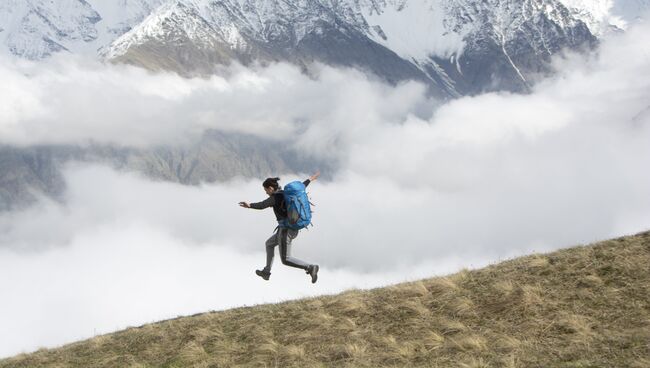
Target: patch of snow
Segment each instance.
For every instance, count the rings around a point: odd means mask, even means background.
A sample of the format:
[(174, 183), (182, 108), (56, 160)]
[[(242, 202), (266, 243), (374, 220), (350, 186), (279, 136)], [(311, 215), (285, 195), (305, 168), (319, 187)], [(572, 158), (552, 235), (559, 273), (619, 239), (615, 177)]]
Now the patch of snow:
[(244, 48), (246, 45), (246, 40), (242, 36), (239, 31), (237, 27), (233, 25), (221, 29), (224, 31), (224, 39), (233, 49)]
[(454, 30), (453, 26), (457, 25), (449, 15), (448, 8), (449, 2), (442, 0), (411, 0), (409, 1), (391, 1), (381, 8), (376, 5), (362, 7), (363, 15), (370, 26), (375, 30), (377, 26), (382, 32), (370, 32), (371, 37), (374, 41), (385, 46), (407, 60), (413, 58), (417, 60), (427, 60), (431, 55), (443, 58), (461, 54), (465, 46), (464, 38), (468, 31), (469, 27), (464, 27)]

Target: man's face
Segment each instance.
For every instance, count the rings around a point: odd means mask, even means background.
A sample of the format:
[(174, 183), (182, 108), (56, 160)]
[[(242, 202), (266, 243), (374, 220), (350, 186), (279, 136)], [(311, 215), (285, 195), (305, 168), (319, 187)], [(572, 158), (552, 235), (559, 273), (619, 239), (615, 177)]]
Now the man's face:
[(274, 192), (274, 191), (273, 187), (264, 187), (264, 189), (267, 194), (267, 195), (271, 196)]

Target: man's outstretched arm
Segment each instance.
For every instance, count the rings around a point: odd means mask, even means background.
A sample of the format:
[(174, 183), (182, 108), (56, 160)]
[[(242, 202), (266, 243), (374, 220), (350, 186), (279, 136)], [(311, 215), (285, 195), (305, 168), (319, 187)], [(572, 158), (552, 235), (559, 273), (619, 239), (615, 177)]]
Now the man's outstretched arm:
[(304, 181), (303, 183), (305, 186), (306, 187), (312, 182), (316, 180), (317, 180), (320, 175), (320, 171), (317, 171), (317, 172)]
[(275, 204), (275, 200), (274, 196), (270, 196), (270, 197), (263, 201), (255, 203), (240, 202), (239, 204), (241, 207), (261, 210), (269, 207), (273, 207)]

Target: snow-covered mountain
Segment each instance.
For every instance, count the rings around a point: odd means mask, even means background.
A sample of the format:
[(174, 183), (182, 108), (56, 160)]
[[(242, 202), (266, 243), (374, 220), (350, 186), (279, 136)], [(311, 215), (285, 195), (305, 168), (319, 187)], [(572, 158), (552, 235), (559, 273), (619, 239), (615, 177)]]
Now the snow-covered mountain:
[(65, 51), (96, 55), (99, 48), (107, 45), (139, 23), (155, 9), (161, 5), (164, 0), (56, 0), (0, 0), (0, 43), (14, 55), (34, 60), (46, 58), (56, 52)]
[[(648, 0), (257, 0), (0, 0), (0, 53), (7, 51), (20, 57), (37, 60), (59, 52), (70, 52), (140, 65), (150, 69), (174, 70), (185, 74), (210, 73), (216, 65), (236, 61), (246, 63), (284, 60), (298, 64), (308, 71), (314, 61), (337, 65), (360, 67), (394, 83), (408, 79), (420, 80), (430, 86), (432, 93), (444, 97), (478, 93), (490, 90), (525, 90), (530, 80), (547, 71), (550, 57), (564, 48), (574, 49), (589, 47), (612, 30), (624, 30), (650, 7)], [(55, 197), (62, 187), (58, 164), (70, 160), (110, 162), (117, 166), (140, 170), (150, 176), (187, 183), (215, 180), (214, 171), (227, 178), (229, 173), (259, 175), (323, 165), (287, 166), (287, 159), (267, 154), (278, 150), (258, 151), (260, 144), (230, 137), (206, 139), (195, 151), (123, 152), (111, 147), (82, 150), (69, 147), (37, 147), (24, 150), (0, 146), (0, 172), (9, 174), (0, 175), (0, 211), (30, 200), (31, 187)]]
[(432, 86), (432, 91), (442, 96), (455, 96), (495, 89), (526, 90), (529, 78), (544, 72), (549, 56), (564, 48), (592, 47), (596, 40), (582, 21), (572, 17), (568, 9), (556, 0), (488, 0), (484, 2), (436, 0), (307, 0), (289, 2), (280, 0), (173, 0), (156, 10), (140, 24), (119, 38), (102, 53), (108, 58), (151, 67), (172, 68), (180, 72), (209, 72), (215, 60), (233, 59), (240, 62), (282, 60), (308, 66), (314, 60), (335, 65), (358, 66), (371, 71), (392, 82), (408, 79), (422, 80)]
[(0, 41), (10, 53), (31, 59), (40, 59), (62, 51), (100, 56), (118, 62), (131, 63), (153, 69), (173, 70), (186, 75), (212, 73), (216, 65), (235, 61), (247, 64), (253, 62), (288, 61), (309, 69), (314, 61), (335, 65), (352, 66), (367, 70), (393, 83), (408, 79), (420, 80), (431, 86), (433, 93), (442, 96), (455, 96), (501, 89), (519, 91), (527, 89), (530, 80), (547, 72), (550, 56), (565, 48), (576, 49), (594, 46), (597, 39), (610, 31), (623, 29), (650, 6), (648, 0), (291, 0), (0, 0)]

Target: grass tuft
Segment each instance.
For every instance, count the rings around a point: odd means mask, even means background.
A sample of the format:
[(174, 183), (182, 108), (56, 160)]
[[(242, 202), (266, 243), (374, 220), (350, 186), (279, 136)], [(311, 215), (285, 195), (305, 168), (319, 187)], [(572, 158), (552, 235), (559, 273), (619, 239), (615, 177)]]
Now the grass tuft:
[(478, 352), (483, 351), (487, 349), (487, 341), (484, 337), (477, 335), (471, 334), (473, 335), (465, 335), (449, 337), (447, 340), (447, 346), (450, 348), (460, 350), (466, 352)]

